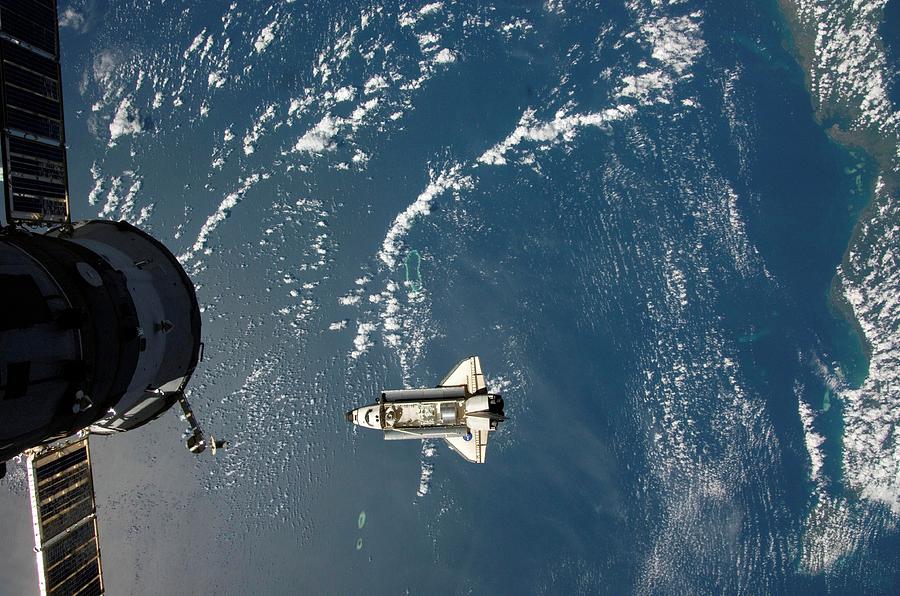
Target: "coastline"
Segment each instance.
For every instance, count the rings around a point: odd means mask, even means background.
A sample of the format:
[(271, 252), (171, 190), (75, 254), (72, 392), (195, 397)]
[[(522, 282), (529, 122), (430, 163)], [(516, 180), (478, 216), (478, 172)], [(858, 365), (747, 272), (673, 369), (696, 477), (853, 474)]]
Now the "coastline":
[[(835, 315), (846, 319), (859, 337), (866, 361), (866, 373), (839, 388), (843, 419), (841, 469), (846, 484), (839, 510), (861, 500), (888, 506), (896, 521), (900, 516), (900, 441), (893, 433), (900, 421), (900, 341), (897, 336), (897, 322), (900, 318), (900, 257), (897, 250), (900, 227), (900, 205), (896, 198), (900, 183), (900, 111), (896, 110), (889, 94), (891, 71), (881, 33), (887, 0), (860, 3), (849, 0), (777, 0), (785, 26), (785, 44), (802, 67), (816, 122), (824, 129), (830, 139), (847, 150), (863, 152), (875, 169), (866, 180), (866, 204), (860, 211), (828, 291), (829, 307)], [(817, 517), (816, 509), (826, 497), (818, 492), (809, 524)], [(840, 548), (827, 558), (833, 563), (844, 551)], [(804, 537), (814, 547), (815, 532)], [(824, 543), (819, 545), (824, 552), (830, 550)], [(837, 515), (832, 523), (842, 523)]]
[[(896, 193), (900, 187), (900, 173), (897, 168), (897, 148), (900, 143), (897, 127), (892, 130), (879, 130), (877, 121), (861, 127), (864, 97), (837, 97), (829, 101), (816, 91), (819, 86), (816, 76), (818, 21), (802, 13), (801, 4), (809, 13), (811, 2), (802, 0), (777, 0), (790, 37), (788, 48), (802, 68), (817, 123), (822, 126), (829, 138), (846, 149), (859, 149), (876, 164), (877, 171), (869, 182), (866, 204), (860, 212), (843, 255), (842, 261), (832, 280), (828, 293), (829, 308), (853, 327), (858, 336), (867, 361), (871, 361), (873, 350), (872, 343), (846, 295), (841, 273), (847, 274), (852, 270), (850, 260), (854, 247), (858, 247), (864, 235), (865, 224), (875, 216), (879, 202), (876, 190), (883, 183), (880, 191), (889, 196)], [(884, 55), (885, 50), (880, 36), (874, 35), (874, 50)], [(885, 12), (880, 6), (869, 16), (880, 24)]]

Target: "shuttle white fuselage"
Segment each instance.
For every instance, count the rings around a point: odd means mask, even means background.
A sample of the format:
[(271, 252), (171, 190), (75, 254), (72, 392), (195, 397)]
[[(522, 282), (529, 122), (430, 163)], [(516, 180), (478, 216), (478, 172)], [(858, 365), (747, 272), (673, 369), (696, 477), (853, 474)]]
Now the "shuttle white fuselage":
[(384, 390), (376, 403), (354, 409), (346, 414), (347, 420), (360, 427), (383, 430), (385, 440), (395, 440), (441, 438), (446, 440), (451, 447), (467, 460), (476, 463), (484, 463), (489, 435), (504, 419), (502, 395), (488, 393), (483, 378), (479, 358), (474, 356), (462, 360), (444, 379), (436, 388), (395, 390)]

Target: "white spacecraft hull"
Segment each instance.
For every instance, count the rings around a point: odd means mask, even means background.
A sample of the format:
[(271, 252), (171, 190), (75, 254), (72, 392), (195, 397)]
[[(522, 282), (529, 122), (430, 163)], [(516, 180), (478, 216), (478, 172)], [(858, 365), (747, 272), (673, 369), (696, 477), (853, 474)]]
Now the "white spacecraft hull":
[(474, 356), (462, 360), (444, 379), (436, 388), (383, 391), (378, 402), (347, 412), (348, 421), (365, 428), (379, 429), (383, 431), (385, 440), (428, 439), (445, 439), (450, 446), (465, 459), (474, 463), (484, 463), (488, 438), (504, 419), (502, 396), (488, 393), (484, 382), (479, 358)]

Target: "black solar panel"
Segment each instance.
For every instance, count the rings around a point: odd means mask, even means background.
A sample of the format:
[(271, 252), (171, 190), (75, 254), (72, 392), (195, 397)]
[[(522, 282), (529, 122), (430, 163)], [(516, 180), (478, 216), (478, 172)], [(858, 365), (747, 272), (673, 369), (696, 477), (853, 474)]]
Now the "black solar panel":
[(43, 551), (44, 572), (46, 583), (46, 593), (51, 594), (72, 594), (89, 584), (95, 579), (100, 586), (100, 569), (99, 546), (97, 541), (96, 520), (89, 520), (57, 542)]
[(51, 458), (42, 458), (35, 463), (35, 471), (36, 477), (39, 483), (44, 486), (56, 476), (63, 472), (69, 471), (87, 462), (88, 457), (87, 448), (69, 451), (64, 455), (57, 455)]
[(8, 222), (37, 223), (61, 223), (68, 222), (69, 216), (64, 124), (59, 62), (56, 0), (0, 0), (0, 136)]
[(29, 482), (34, 520), (35, 549), (40, 577), (41, 592), (45, 595), (99, 595), (103, 593), (103, 587), (92, 475), (87, 439), (53, 449), (47, 449), (28, 458)]

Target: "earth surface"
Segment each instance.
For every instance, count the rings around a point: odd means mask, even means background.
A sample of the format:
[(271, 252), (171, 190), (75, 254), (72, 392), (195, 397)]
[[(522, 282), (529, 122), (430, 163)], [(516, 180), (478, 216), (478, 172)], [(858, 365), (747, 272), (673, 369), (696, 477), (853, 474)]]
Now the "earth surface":
[[(776, 3), (647, 0), (470, 2), (302, 2), (83, 1), (59, 5), (72, 205), (75, 218), (126, 218), (166, 243), (193, 277), (203, 309), (204, 355), (189, 390), (203, 428), (232, 442), (225, 452), (194, 458), (181, 444), (185, 424), (173, 413), (137, 432), (92, 442), (105, 579), (109, 594), (541, 594), (896, 593), (900, 587), (900, 448), (898, 444), (898, 208), (894, 193), (865, 147), (837, 143), (815, 111), (827, 83), (834, 105), (854, 98), (841, 81), (881, 82), (868, 104), (879, 135), (896, 133), (898, 118), (890, 94), (892, 22), (869, 31), (866, 53), (836, 35), (879, 15), (850, 2), (796, 2), (800, 14), (836, 26), (809, 69), (796, 57), (797, 30)], [(491, 438), (485, 466), (468, 465), (441, 442), (391, 442), (347, 424), (343, 414), (389, 388), (432, 386), (462, 357), (479, 355), (491, 388), (503, 393), (509, 418)], [(36, 581), (22, 465), (12, 464), (0, 496), (3, 530), (0, 594), (33, 594)]]

